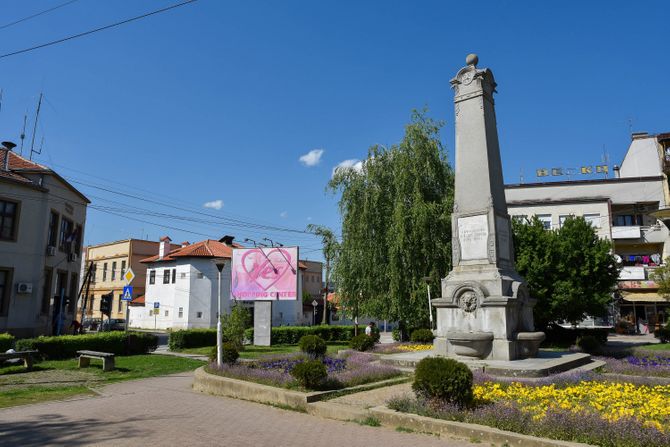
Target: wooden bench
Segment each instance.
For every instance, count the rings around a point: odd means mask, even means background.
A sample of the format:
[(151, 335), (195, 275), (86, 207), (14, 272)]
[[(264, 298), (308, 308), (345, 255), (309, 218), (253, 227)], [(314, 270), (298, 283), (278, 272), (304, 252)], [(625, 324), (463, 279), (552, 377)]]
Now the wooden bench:
[(32, 370), (33, 364), (33, 356), (39, 352), (35, 350), (29, 350), (27, 351), (21, 351), (10, 353), (0, 353), (0, 363), (6, 361), (4, 360), (17, 359), (19, 358), (24, 360), (24, 365), (28, 371)]
[(112, 371), (115, 367), (115, 354), (111, 353), (92, 351), (86, 350), (76, 351), (79, 358), (79, 368), (88, 367), (91, 359), (101, 359), (103, 363), (103, 371)]

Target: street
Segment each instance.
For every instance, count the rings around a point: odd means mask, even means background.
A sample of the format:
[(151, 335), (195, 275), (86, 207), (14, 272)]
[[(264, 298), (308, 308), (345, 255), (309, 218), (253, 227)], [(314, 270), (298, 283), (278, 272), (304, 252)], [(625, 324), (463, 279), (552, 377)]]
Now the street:
[(146, 445), (162, 446), (177, 445), (270, 446), (364, 446), (405, 447), (409, 445), (432, 446), (462, 446), (473, 445), (466, 441), (419, 434), (397, 432), (389, 428), (361, 426), (355, 423), (334, 421), (254, 403), (200, 394), (191, 390), (192, 372), (176, 375), (121, 383), (104, 387), (100, 396), (22, 406), (0, 410), (0, 445), (9, 446), (48, 445), (64, 446), (83, 445), (104, 445), (123, 446)]

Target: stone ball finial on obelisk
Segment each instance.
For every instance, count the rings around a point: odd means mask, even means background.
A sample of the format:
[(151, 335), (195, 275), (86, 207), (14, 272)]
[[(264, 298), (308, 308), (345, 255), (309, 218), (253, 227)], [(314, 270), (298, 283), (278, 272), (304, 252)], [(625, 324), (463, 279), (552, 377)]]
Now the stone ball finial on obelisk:
[(472, 66), (476, 66), (477, 65), (479, 60), (477, 55), (473, 53), (471, 53), (466, 56), (466, 64)]

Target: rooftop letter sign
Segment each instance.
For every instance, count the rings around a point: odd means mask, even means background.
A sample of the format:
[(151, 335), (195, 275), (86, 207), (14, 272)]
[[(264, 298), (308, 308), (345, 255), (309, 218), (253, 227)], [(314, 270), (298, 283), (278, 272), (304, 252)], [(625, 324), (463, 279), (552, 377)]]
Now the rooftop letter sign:
[(236, 300), (297, 300), (298, 259), (298, 247), (259, 247), (257, 248), (234, 249), (232, 260), (231, 299)]

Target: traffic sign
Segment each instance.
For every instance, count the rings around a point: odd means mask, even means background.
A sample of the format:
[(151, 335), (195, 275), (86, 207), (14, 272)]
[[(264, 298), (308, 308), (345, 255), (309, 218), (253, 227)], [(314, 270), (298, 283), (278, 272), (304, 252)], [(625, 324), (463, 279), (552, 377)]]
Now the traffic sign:
[(160, 307), (160, 303), (158, 302), (154, 302), (154, 309), (159, 309)]
[(123, 290), (123, 294), (121, 299), (124, 301), (132, 301), (132, 296), (133, 290), (132, 286), (124, 286)]
[(135, 275), (131, 268), (128, 268), (124, 274), (123, 273), (123, 278), (128, 285), (130, 284), (135, 277)]

